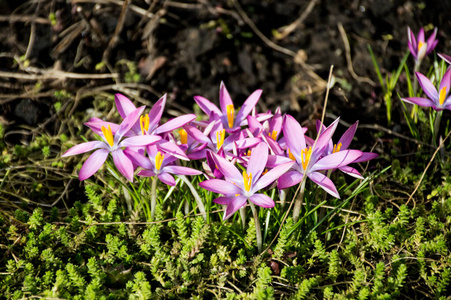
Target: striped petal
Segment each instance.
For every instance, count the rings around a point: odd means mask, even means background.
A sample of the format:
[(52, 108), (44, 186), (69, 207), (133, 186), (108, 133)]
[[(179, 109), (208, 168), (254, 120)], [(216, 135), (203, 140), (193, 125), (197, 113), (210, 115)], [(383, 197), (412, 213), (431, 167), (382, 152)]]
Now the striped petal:
[(91, 142), (87, 142), (76, 145), (71, 148), (64, 153), (61, 157), (65, 157), (79, 154), (87, 152), (95, 149), (102, 148), (106, 149), (109, 148), (105, 143), (106, 142), (98, 141), (89, 141)]
[(317, 172), (313, 172), (309, 174), (308, 173), (308, 177), (322, 188), (328, 193), (334, 197), (340, 199), (340, 197), (336, 188), (334, 184), (328, 177), (321, 173)]
[(273, 208), (275, 205), (274, 201), (268, 196), (263, 194), (255, 194), (250, 197), (249, 196), (249, 201), (250, 201), (256, 205), (266, 208)]
[(115, 165), (118, 170), (125, 178), (131, 182), (133, 182), (133, 173), (134, 171), (133, 164), (129, 158), (124, 154), (123, 150), (119, 149), (116, 150), (112, 152), (111, 152), (113, 159)]
[(199, 183), (199, 186), (205, 189), (219, 194), (228, 195), (242, 194), (242, 189), (239, 188), (239, 187), (232, 183), (224, 180), (216, 179), (211, 179)]
[(90, 157), (86, 160), (81, 169), (79, 173), (79, 180), (82, 181), (90, 177), (99, 170), (107, 158), (109, 153), (109, 151), (105, 149), (99, 149), (90, 155)]

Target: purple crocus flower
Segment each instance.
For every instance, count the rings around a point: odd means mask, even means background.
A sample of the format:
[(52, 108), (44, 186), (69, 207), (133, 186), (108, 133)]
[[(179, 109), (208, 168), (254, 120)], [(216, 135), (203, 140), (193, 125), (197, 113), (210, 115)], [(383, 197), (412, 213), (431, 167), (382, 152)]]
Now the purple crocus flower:
[(235, 108), (232, 100), (223, 82), (221, 82), (220, 87), (220, 93), (219, 97), (220, 105), (220, 109), (215, 105), (207, 99), (201, 96), (194, 96), (194, 99), (201, 109), (211, 118), (215, 113), (220, 118), (223, 125), (226, 131), (231, 133), (237, 131), (247, 122), (246, 118), (251, 112), (260, 98), (262, 91), (261, 89), (256, 90), (249, 96), (240, 109), (236, 115), (235, 112)]
[(450, 94), (451, 80), (451, 68), (448, 68), (443, 77), (440, 83), (438, 92), (436, 88), (432, 83), (427, 77), (422, 74), (418, 72), (415, 73), (417, 77), (419, 83), (425, 93), (429, 98), (416, 97), (402, 98), (403, 101), (421, 106), (428, 107), (432, 107), (434, 110), (439, 111), (446, 109), (451, 111), (451, 98)]
[[(325, 155), (329, 155), (337, 152), (347, 150), (355, 134), (358, 125), (358, 121), (353, 124), (353, 125), (349, 127), (346, 131), (340, 138), (336, 144), (334, 144), (331, 138), (329, 143), (324, 152)], [(361, 179), (364, 179), (361, 175), (356, 169), (346, 165), (338, 168), (339, 170), (351, 176)], [(375, 158), (379, 156), (378, 154), (369, 152), (362, 152), (362, 155), (352, 163), (356, 163), (368, 161)], [(318, 119), (317, 124), (317, 128), (322, 127), (322, 133), (327, 129)]]
[[(141, 158), (139, 165), (145, 169), (137, 173), (138, 176), (150, 177), (157, 176), (159, 180), (170, 186), (175, 186), (175, 180), (171, 174), (178, 175), (199, 175), (203, 172), (191, 168), (175, 165), (174, 163), (177, 159), (176, 157), (169, 154), (163, 153), (155, 146), (148, 146), (147, 149), (148, 158), (146, 159)], [(141, 156), (140, 154), (137, 155)]]
[(223, 194), (225, 197), (219, 197), (214, 200), (215, 203), (222, 204), (227, 206), (224, 216), (224, 220), (228, 219), (238, 210), (246, 204), (248, 200), (257, 205), (266, 208), (272, 208), (275, 204), (271, 198), (263, 194), (257, 192), (271, 184), (292, 166), (294, 162), (288, 162), (278, 165), (263, 175), (268, 159), (268, 147), (264, 142), (260, 142), (253, 150), (246, 170), (241, 173), (233, 164), (224, 158), (214, 153), (212, 155), (217, 167), (224, 176), (225, 180), (217, 179), (212, 179), (204, 181), (199, 184), (204, 189), (217, 193)]
[(424, 28), (421, 28), (416, 39), (414, 34), (408, 26), (408, 46), (411, 53), (415, 58), (417, 62), (422, 60), (423, 58), (434, 50), (438, 42), (439, 41), (436, 39), (437, 29), (435, 27), (433, 32), (426, 42), (425, 37)]
[(114, 163), (121, 174), (132, 182), (134, 169), (131, 159), (128, 157), (133, 153), (126, 147), (141, 147), (155, 143), (161, 140), (161, 136), (136, 136), (127, 138), (122, 140), (124, 136), (138, 120), (145, 107), (143, 106), (132, 111), (128, 115), (117, 128), (114, 134), (108, 122), (106, 126), (101, 126), (100, 135), (104, 141), (93, 141), (82, 143), (71, 148), (62, 155), (62, 157), (70, 156), (87, 152), (98, 148), (85, 162), (82, 167), (79, 174), (79, 180), (83, 181), (91, 176), (99, 170), (107, 158), (109, 153), (112, 155)]
[[(197, 115), (191, 114), (183, 115), (176, 118), (172, 119), (161, 125), (160, 122), (164, 109), (167, 97), (166, 94), (158, 100), (153, 106), (149, 113), (141, 116), (138, 118), (131, 128), (131, 133), (128, 135), (161, 135), (172, 131), (181, 127), (195, 119)], [(115, 94), (115, 101), (117, 109), (122, 118), (126, 118), (130, 113), (136, 109), (135, 105), (126, 97), (120, 94)], [(170, 153), (181, 159), (189, 160), (184, 151), (180, 149), (180, 147), (175, 144), (162, 139), (158, 144), (158, 146), (162, 151)], [(99, 130), (101, 126), (98, 119), (94, 119), (88, 123), (93, 130)]]
[(338, 124), (338, 119), (335, 121), (319, 136), (314, 149), (306, 144), (306, 138), (303, 133), (304, 132), (300, 124), (290, 115), (286, 115), (284, 119), (283, 131), (287, 147), (288, 156), (295, 162), (291, 170), (282, 175), (278, 180), (278, 189), (284, 189), (297, 184), (302, 181), (304, 175), (307, 175), (311, 180), (317, 184), (327, 192), (336, 198), (340, 198), (337, 189), (330, 179), (320, 171), (328, 170), (343, 167), (353, 162), (363, 154), (358, 150), (346, 150), (337, 152), (324, 156), (324, 152)]

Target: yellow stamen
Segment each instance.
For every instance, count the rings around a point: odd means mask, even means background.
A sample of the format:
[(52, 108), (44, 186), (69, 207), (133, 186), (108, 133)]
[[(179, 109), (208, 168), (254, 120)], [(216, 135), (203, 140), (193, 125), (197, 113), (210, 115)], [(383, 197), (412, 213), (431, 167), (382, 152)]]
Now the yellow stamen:
[(440, 90), (439, 99), (439, 104), (442, 105), (443, 105), (444, 102), (446, 98), (446, 86), (445, 86)]
[(291, 160), (296, 161), (296, 159), (290, 150), (289, 148), (288, 151), (288, 155)]
[(145, 132), (147, 132), (149, 128), (149, 127), (150, 120), (148, 114), (144, 115), (146, 116), (141, 116), (140, 119), (140, 125), (143, 136), (144, 134), (145, 136)]
[(101, 129), (105, 138), (110, 146), (113, 146), (114, 144), (114, 140), (112, 132), (110, 125), (108, 125), (108, 129), (106, 129), (103, 125)]
[(160, 170), (162, 165), (162, 163), (164, 159), (164, 153), (163, 156), (159, 150), (155, 158), (155, 164), (156, 170)]
[(273, 130), (272, 132), (267, 135), (270, 137), (275, 141), (277, 137), (277, 131)]
[(304, 170), (306, 170), (309, 163), (309, 161), (311, 157), (312, 152), (312, 148), (310, 147), (308, 148), (304, 148), (306, 149), (302, 150), (301, 158), (301, 162)]
[(249, 192), (252, 182), (252, 174), (249, 174), (249, 176), (245, 170), (243, 172), (243, 176), (244, 186), (246, 191)]
[(251, 156), (251, 150), (250, 149), (248, 150), (246, 155), (249, 156)]
[(333, 147), (333, 149), (332, 153), (335, 153), (340, 151), (342, 144), (343, 143), (339, 143), (338, 146), (336, 143)]
[(180, 136), (180, 140), (182, 144), (187, 144), (188, 142), (188, 137), (187, 133), (184, 129), (180, 129), (178, 132)]
[(216, 132), (217, 142), (216, 141), (217, 145), (217, 150), (219, 150), (222, 146), (224, 142), (225, 134), (225, 130), (223, 129), (224, 130), (218, 131)]
[(233, 104), (229, 104), (228, 106), (227, 104), (227, 117), (229, 128), (233, 128), (234, 120), (234, 109)]
[(418, 53), (424, 44), (425, 46), (425, 43), (420, 41), (418, 43)]

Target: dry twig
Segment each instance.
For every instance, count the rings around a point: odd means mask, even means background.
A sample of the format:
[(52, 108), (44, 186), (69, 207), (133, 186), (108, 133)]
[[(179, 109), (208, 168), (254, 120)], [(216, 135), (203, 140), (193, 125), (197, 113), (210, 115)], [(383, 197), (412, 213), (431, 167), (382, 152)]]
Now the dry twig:
[(345, 55), (347, 63), (347, 66), (348, 70), (353, 78), (359, 82), (364, 82), (369, 84), (372, 86), (376, 86), (375, 82), (370, 79), (366, 77), (362, 77), (356, 74), (353, 68), (352, 60), (351, 55), (351, 51), (348, 39), (345, 31), (342, 24), (338, 23), (337, 25), (342, 39), (344, 44), (345, 50)]
[(289, 35), (289, 34), (295, 30), (301, 25), (311, 12), (315, 6), (317, 1), (319, 0), (311, 0), (308, 5), (300, 16), (300, 17), (290, 24), (279, 29), (279, 33), (278, 35), (274, 37), (277, 39), (282, 39)]

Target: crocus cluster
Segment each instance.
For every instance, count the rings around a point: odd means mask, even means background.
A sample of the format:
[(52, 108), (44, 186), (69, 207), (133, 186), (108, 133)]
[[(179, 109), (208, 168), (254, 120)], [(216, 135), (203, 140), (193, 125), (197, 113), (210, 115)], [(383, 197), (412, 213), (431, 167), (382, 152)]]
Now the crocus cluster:
[[(412, 104), (418, 105), (424, 107), (430, 107), (436, 111), (451, 110), (451, 98), (450, 94), (451, 80), (451, 67), (448, 67), (440, 81), (437, 89), (428, 77), (419, 72), (415, 72), (415, 77), (427, 97), (416, 97), (418, 96), (402, 98), (403, 101)], [(425, 37), (424, 29), (421, 28), (416, 39), (416, 37), (408, 27), (408, 46), (411, 53), (414, 57), (417, 63), (421, 61), (423, 58), (434, 50), (438, 42), (436, 38), (437, 32), (437, 28), (433, 28), (435, 29), (426, 42)], [(445, 54), (438, 53), (438, 56), (449, 65), (451, 64), (451, 57)]]
[[(95, 118), (86, 123), (102, 140), (88, 142), (77, 145), (68, 150), (63, 157), (95, 150), (83, 165), (79, 173), (79, 180), (85, 180), (98, 171), (110, 153), (119, 172), (132, 183), (135, 174), (139, 176), (156, 177), (167, 185), (175, 185), (175, 181), (171, 174), (180, 175), (198, 175), (203, 173), (206, 180), (200, 183), (201, 188), (220, 194), (213, 202), (227, 206), (223, 219), (227, 219), (249, 202), (263, 208), (273, 208), (275, 201), (264, 192), (269, 188), (287, 189), (299, 183), (306, 176), (332, 196), (339, 198), (338, 192), (329, 175), (337, 169), (356, 178), (362, 178), (359, 171), (348, 165), (373, 159), (378, 155), (348, 148), (357, 128), (357, 123), (351, 126), (335, 144), (332, 137), (339, 123), (339, 118), (327, 127), (318, 121), (317, 127), (318, 135), (315, 140), (305, 135), (307, 129), (303, 127), (291, 115), (282, 115), (279, 108), (274, 112), (257, 113), (256, 106), (262, 94), (261, 90), (254, 91), (239, 109), (235, 106), (224, 84), (221, 82), (219, 96), (220, 109), (205, 97), (195, 96), (195, 101), (207, 116), (201, 120), (197, 120), (194, 114), (184, 115), (160, 124), (166, 100), (165, 96), (155, 103), (149, 113), (144, 114), (145, 107), (136, 108), (132, 102), (123, 95), (118, 94), (114, 97), (117, 109), (123, 120), (119, 125)], [(182, 166), (180, 160), (199, 160), (203, 166), (203, 172)]]

